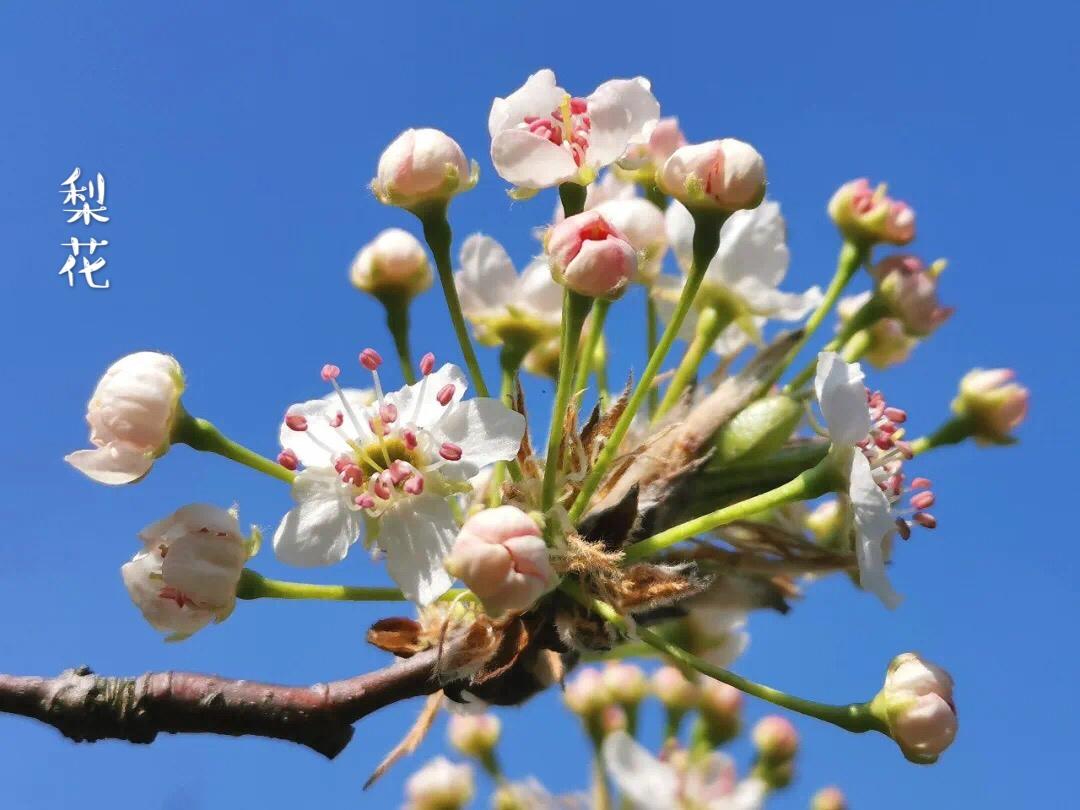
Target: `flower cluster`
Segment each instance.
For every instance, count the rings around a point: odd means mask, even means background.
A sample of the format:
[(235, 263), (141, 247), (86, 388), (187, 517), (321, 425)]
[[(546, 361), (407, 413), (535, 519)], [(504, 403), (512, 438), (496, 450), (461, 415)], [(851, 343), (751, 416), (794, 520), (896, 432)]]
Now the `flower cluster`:
[[(347, 273), (353, 286), (383, 307), (403, 380), (385, 386), (383, 356), (373, 347), (358, 352), (364, 387), (343, 387), (354, 372), (326, 363), (318, 374), (330, 392), (285, 407), (272, 459), (240, 445), (182, 405), (186, 376), (172, 355), (137, 351), (108, 367), (87, 407), (91, 446), (65, 459), (95, 482), (135, 484), (176, 444), (219, 455), (287, 484), (294, 504), (276, 522), (271, 545), (280, 562), (301, 568), (342, 564), (358, 541), (398, 587), (334, 586), (272, 580), (246, 568), (259, 549), (260, 531), (242, 534), (235, 511), (202, 504), (187, 505), (138, 534), (143, 546), (122, 569), (124, 585), (150, 625), (178, 640), (230, 615), (240, 599), (283, 598), (412, 602), (417, 616), (379, 620), (368, 633), (370, 643), (397, 656), (432, 662), (424, 678), (455, 712), (518, 704), (559, 683), (594, 747), (598, 805), (614, 784), (625, 807), (754, 809), (792, 782), (800, 738), (784, 716), (765, 717), (753, 727), (754, 761), (742, 778), (722, 747), (741, 733), (743, 693), (849, 730), (886, 733), (912, 762), (931, 763), (952, 743), (957, 727), (952, 678), (911, 653), (895, 659), (876, 698), (832, 707), (758, 684), (728, 671), (746, 648), (755, 610), (791, 611), (793, 599), (822, 576), (848, 577), (890, 608), (901, 602), (886, 573), (915, 528), (935, 529), (935, 490), (910, 467), (925, 452), (971, 439), (981, 444), (1010, 444), (1027, 413), (1029, 394), (1008, 369), (974, 370), (963, 377), (948, 420), (919, 439), (909, 436), (910, 415), (869, 384), (860, 360), (879, 368), (901, 363), (949, 322), (955, 310), (938, 299), (943, 261), (928, 264), (912, 253), (874, 258), (875, 247), (912, 243), (917, 229), (913, 209), (860, 179), (843, 185), (826, 205), (841, 240), (836, 273), (828, 283), (791, 293), (783, 285), (793, 259), (780, 202), (766, 195), (766, 160), (752, 145), (726, 136), (691, 143), (642, 77), (609, 80), (584, 97), (563, 90), (551, 70), (540, 70), (489, 109), (490, 160), (517, 200), (557, 187), (560, 203), (534, 255), (515, 261), (493, 236), (472, 233), (454, 253), (449, 205), (478, 182), (478, 168), (454, 139), (437, 129), (406, 129), (381, 154), (371, 187), (378, 201), (417, 217), (427, 246), (399, 226), (385, 229), (357, 253)], [(557, 801), (534, 781), (506, 782), (495, 752), (503, 727), (492, 715), (455, 715), (449, 730), (452, 746), (497, 779), (497, 808), (551, 807)], [(438, 758), (413, 775), (406, 787), (409, 808), (463, 808), (476, 792), (471, 766)], [(439, 352), (462, 360), (438, 365), (432, 352), (413, 362), (409, 309), (438, 279), (457, 345)], [(644, 338), (647, 357), (621, 396), (607, 390), (608, 356), (628, 350), (625, 341), (605, 341), (606, 319), (614, 310)], [(526, 418), (530, 373), (556, 380), (545, 450)], [(651, 696), (661, 704), (667, 724), (657, 755), (638, 738), (638, 707)], [(626, 661), (568, 673), (583, 660), (626, 658), (656, 652), (670, 663), (649, 673)], [(490, 393), (473, 341), (500, 350), (501, 386)], [(836, 307), (836, 333), (817, 351), (805, 351)], [(826, 787), (812, 801), (819, 810), (843, 808), (843, 794)], [(442, 698), (435, 697), (404, 749), (428, 728)], [(852, 283), (865, 291), (841, 298)]]

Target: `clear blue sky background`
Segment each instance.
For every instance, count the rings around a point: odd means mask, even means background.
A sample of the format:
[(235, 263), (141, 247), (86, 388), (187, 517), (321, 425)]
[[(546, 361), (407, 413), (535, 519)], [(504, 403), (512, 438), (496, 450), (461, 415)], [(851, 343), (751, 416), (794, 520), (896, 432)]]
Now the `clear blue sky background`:
[[(244, 443), (271, 455), (284, 406), (322, 393), (316, 369), (334, 359), (360, 384), (360, 370), (347, 362), (366, 344), (389, 350), (378, 307), (347, 287), (345, 270), (354, 252), (382, 227), (415, 225), (401, 212), (380, 206), (366, 189), (381, 148), (404, 127), (427, 124), (448, 130), (483, 167), (481, 186), (452, 206), (458, 236), (481, 228), (503, 240), (521, 265), (536, 248), (529, 229), (547, 220), (552, 198), (511, 205), (486, 156), (489, 103), (544, 65), (581, 94), (612, 76), (648, 75), (666, 114), (677, 114), (693, 140), (733, 135), (754, 143), (768, 159), (771, 191), (789, 219), (793, 289), (826, 279), (838, 245), (823, 206), (838, 183), (862, 175), (885, 179), (919, 211), (919, 253), (951, 258), (942, 289), (959, 313), (909, 365), (871, 378), (910, 410), (916, 432), (936, 426), (962, 373), (974, 366), (1015, 366), (1033, 391), (1034, 406), (1020, 446), (1008, 451), (951, 450), (920, 460), (919, 472), (936, 480), (941, 528), (901, 547), (893, 577), (908, 601), (893, 614), (839, 580), (821, 585), (787, 617), (754, 616), (752, 648), (737, 667), (747, 675), (820, 699), (846, 701), (871, 696), (893, 654), (915, 648), (948, 666), (957, 678), (962, 727), (956, 746), (931, 769), (908, 765), (890, 742), (797, 720), (805, 741), (798, 781), (773, 806), (799, 809), (820, 783), (839, 782), (858, 808), (1055, 806), (1076, 762), (1076, 531), (1068, 480), (1076, 394), (1077, 206), (1076, 11), (1064, 3), (905, 3), (900, 14), (870, 3), (712, 3), (681, 11), (675, 3), (597, 2), (573, 10), (546, 3), (419, 3), (4, 3), (0, 11), (0, 227), (4, 251), (0, 419), (5, 435), (0, 557), (0, 671), (45, 674), (84, 662), (107, 674), (173, 668), (295, 683), (347, 676), (387, 662), (363, 642), (365, 627), (392, 607), (246, 602), (229, 621), (182, 644), (163, 645), (130, 604), (117, 575), (142, 526), (187, 502), (240, 503), (242, 519), (272, 528), (290, 502), (286, 488), (239, 466), (178, 448), (139, 486), (113, 490), (93, 485), (61, 462), (62, 454), (85, 445), (83, 406), (100, 372), (121, 354), (147, 347), (175, 353), (189, 373), (187, 405)], [(354, 744), (334, 763), (284, 743), (204, 737), (164, 738), (151, 747), (73, 745), (31, 721), (0, 716), (0, 805), (23, 808), (394, 807), (406, 773), (442, 746), (442, 726), (417, 757), (362, 795), (366, 775), (411, 722), (416, 705), (400, 705), (360, 723)], [(517, 711), (506, 711), (504, 757), (511, 775), (535, 774), (557, 790), (584, 784), (584, 746), (575, 723), (550, 693)], [(56, 187), (74, 165), (105, 172), (109, 185), (107, 293), (70, 288), (57, 276), (67, 235)], [(440, 298), (434, 290), (417, 303), (415, 345), (457, 357)], [(642, 327), (633, 301), (613, 323), (615, 378), (641, 361)], [(358, 553), (337, 569), (306, 574), (321, 581), (380, 582), (383, 574)], [(254, 564), (269, 575), (290, 576), (267, 550)], [(529, 389), (538, 414), (550, 390), (537, 383)]]

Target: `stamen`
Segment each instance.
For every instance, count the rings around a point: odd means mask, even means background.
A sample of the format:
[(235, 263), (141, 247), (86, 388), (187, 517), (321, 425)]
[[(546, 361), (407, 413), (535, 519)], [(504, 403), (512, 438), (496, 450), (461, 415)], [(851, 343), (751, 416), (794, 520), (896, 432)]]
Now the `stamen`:
[(907, 413), (903, 409), (892, 407), (886, 407), (884, 410), (884, 416), (893, 422), (899, 424), (904, 423), (907, 418)]
[(344, 414), (338, 410), (332, 418), (328, 420), (328, 424), (333, 428), (339, 428), (343, 424), (344, 418)]
[(921, 511), (930, 508), (935, 502), (935, 497), (933, 492), (927, 490), (914, 495), (910, 500), (912, 507)]
[(936, 518), (928, 513), (923, 512), (919, 512), (913, 515), (913, 520), (915, 521), (925, 528), (930, 529), (936, 528), (937, 524)]
[(395, 460), (390, 466), (388, 470), (392, 484), (398, 486), (412, 475), (413, 471), (411, 465), (402, 460)]
[(435, 357), (433, 353), (427, 351), (420, 360), (419, 367), (421, 374), (425, 376), (431, 373), (434, 367), (435, 361)]
[(337, 379), (341, 372), (340, 368), (338, 366), (331, 364), (325, 364), (322, 368), (321, 373), (321, 377), (324, 382), (329, 382)]
[(909, 540), (911, 536), (911, 527), (903, 518), (897, 518), (895, 522), (899, 534), (904, 541)]
[(284, 449), (277, 457), (278, 464), (288, 470), (295, 471), (298, 465), (298, 458), (294, 451), (290, 449)]
[(389, 500), (392, 494), (390, 485), (387, 479), (389, 475), (384, 472), (375, 477), (372, 483), (372, 490), (376, 496), (383, 500)]
[(384, 425), (389, 425), (396, 421), (398, 417), (398, 410), (396, 406), (391, 403), (383, 403), (379, 409), (379, 418)]
[(437, 393), (436, 398), (440, 405), (445, 406), (449, 404), (455, 393), (456, 389), (455, 385), (451, 383), (448, 383), (441, 388)]
[(444, 459), (451, 461), (457, 461), (461, 459), (463, 454), (462, 448), (454, 443), (446, 442), (440, 446), (439, 455)]
[(300, 414), (286, 414), (285, 419), (285, 425), (291, 430), (297, 432), (305, 432), (308, 428), (308, 423), (306, 417)]
[(369, 347), (364, 349), (359, 356), (359, 362), (370, 371), (376, 371), (383, 361), (378, 352)]
[(913, 479), (910, 486), (912, 490), (925, 489), (929, 489), (932, 485), (930, 480), (924, 477), (918, 477)]
[(354, 500), (355, 505), (363, 509), (371, 509), (375, 507), (376, 503), (373, 497), (367, 494), (363, 494), (355, 497)]
[(422, 476), (418, 475), (413, 475), (404, 482), (402, 489), (406, 494), (413, 495), (418, 495), (422, 494), (424, 487), (424, 480)]
[(415, 432), (407, 428), (402, 434), (402, 438), (407, 449), (414, 450), (418, 445), (418, 440)]

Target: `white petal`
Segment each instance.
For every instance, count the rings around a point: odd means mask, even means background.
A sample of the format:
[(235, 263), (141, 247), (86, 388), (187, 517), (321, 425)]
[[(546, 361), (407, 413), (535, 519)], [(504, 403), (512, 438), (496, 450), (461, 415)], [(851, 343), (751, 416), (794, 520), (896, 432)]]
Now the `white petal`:
[(692, 244), (694, 228), (694, 220), (688, 209), (679, 202), (672, 199), (665, 213), (666, 228), (669, 244), (675, 255), (680, 268), (684, 273), (689, 271), (692, 264)]
[(646, 138), (646, 133), (659, 119), (660, 105), (652, 93), (649, 81), (640, 76), (633, 79), (616, 79), (602, 83), (587, 100), (591, 127), (587, 160), (592, 167), (602, 167), (611, 164), (623, 154), (630, 143), (642, 143)]
[(744, 277), (732, 288), (742, 298), (753, 313), (773, 319), (789, 321), (799, 321), (819, 305), (822, 297), (821, 289), (815, 285), (803, 293), (789, 293), (778, 290), (753, 277)]
[(895, 528), (889, 501), (874, 479), (867, 459), (862, 453), (855, 451), (852, 459), (849, 491), (854, 517), (856, 536), (855, 548), (859, 567), (860, 584), (866, 590), (876, 595), (889, 608), (895, 608), (903, 598), (894, 591), (888, 580), (885, 569), (885, 541)]
[(235, 598), (237, 583), (247, 555), (243, 543), (237, 535), (218, 536), (214, 532), (188, 534), (171, 544), (162, 564), (162, 574), (166, 584), (175, 587), (202, 605), (217, 608), (231, 604)]
[[(467, 378), (462, 370), (455, 365), (447, 363), (426, 376), (417, 383), (407, 386), (386, 396), (386, 401), (398, 407), (400, 421), (404, 424), (413, 424), (427, 429), (437, 423), (444, 415), (447, 408), (460, 401), (466, 392), (468, 384)], [(446, 385), (453, 385), (453, 392), (446, 406), (439, 403), (437, 396)]]
[[(723, 357), (728, 357), (744, 349), (751, 341), (751, 335), (739, 324), (732, 324), (723, 331), (712, 347), (713, 352)], [(759, 335), (766, 322), (765, 318), (756, 315), (749, 320), (755, 335)], [(741, 324), (745, 325), (745, 321), (741, 320)]]
[(815, 381), (815, 391), (832, 443), (841, 446), (852, 446), (866, 438), (870, 429), (870, 419), (863, 373), (860, 364), (848, 364), (835, 352), (821, 352), (818, 357)]
[[(670, 322), (674, 314), (685, 283), (684, 279), (662, 274), (654, 282), (650, 291), (656, 305), (657, 312), (662, 321), (666, 324)], [(682, 341), (690, 342), (695, 338), (698, 309), (691, 308), (680, 329), (678, 336)]]
[(122, 579), (130, 597), (150, 625), (159, 631), (190, 635), (209, 624), (213, 617), (213, 612), (188, 605), (181, 607), (174, 600), (161, 597), (162, 581), (154, 576), (159, 573), (160, 557), (144, 551), (139, 553), (121, 568)]
[(619, 790), (637, 808), (644, 810), (674, 809), (678, 807), (678, 780), (673, 768), (659, 761), (624, 731), (617, 731), (604, 738), (602, 753), (605, 766)]
[(479, 233), (470, 235), (465, 241), (460, 252), (462, 269), (455, 274), (455, 284), (460, 297), (463, 311), (466, 316), (472, 316), (491, 308), (500, 307), (513, 302), (515, 289), (518, 279), (511, 259), (501, 244), (491, 237)]
[[(279, 441), (282, 449), (291, 449), (305, 467), (328, 467), (335, 456), (352, 452), (345, 436), (355, 436), (357, 430), (345, 412), (340, 399), (334, 392), (320, 399), (312, 400), (292, 405), (287, 409), (286, 414), (302, 416), (307, 420), (307, 430), (293, 431), (283, 420), (279, 428)], [(359, 418), (362, 411), (357, 407), (360, 392), (352, 392), (348, 402)], [(330, 422), (341, 411), (345, 419), (341, 429), (332, 428)], [(369, 441), (371, 437), (369, 430), (361, 417), (362, 440)]]
[(147, 474), (152, 467), (153, 458), (143, 450), (122, 443), (113, 443), (94, 449), (77, 451), (65, 456), (64, 460), (93, 480), (108, 485), (120, 485), (135, 482)]
[(283, 562), (300, 567), (309, 567), (331, 565), (344, 559), (351, 545), (359, 536), (363, 527), (361, 513), (349, 507), (350, 489), (339, 480), (331, 469), (308, 469), (297, 474), (291, 491), (298, 505), (288, 512), (279, 525), (273, 537), (274, 552)]
[(237, 516), (229, 511), (213, 505), (199, 503), (186, 505), (167, 517), (149, 525), (139, 532), (139, 537), (146, 543), (156, 547), (163, 541), (167, 541), (206, 529), (212, 532), (220, 532), (238, 537), (242, 534)]
[(491, 159), (499, 175), (507, 181), (520, 188), (537, 189), (553, 187), (577, 176), (579, 170), (570, 152), (548, 140), (523, 129), (507, 129), (494, 136), (491, 147)]
[(478, 469), (499, 460), (508, 460), (516, 457), (525, 429), (525, 419), (521, 414), (508, 408), (499, 400), (492, 398), (477, 398), (447, 408), (447, 412), (431, 431), (438, 443), (450, 442), (461, 447), (463, 452), (462, 461)]
[(525, 117), (533, 115), (545, 118), (558, 108), (566, 92), (557, 86), (554, 72), (549, 69), (543, 69), (531, 75), (521, 87), (506, 98), (496, 98), (493, 102), (489, 115), (489, 135), (493, 138), (501, 131), (511, 128), (523, 123)]
[(541, 257), (533, 260), (524, 270), (519, 280), (511, 303), (521, 308), (535, 313), (545, 319), (559, 323), (561, 319), (561, 311), (564, 288), (553, 280), (547, 260)]
[(445, 499), (435, 496), (424, 495), (404, 500), (384, 515), (378, 542), (385, 551), (388, 571), (408, 599), (420, 605), (427, 605), (448, 590), (453, 580), (442, 566), (452, 547), (459, 528)]
[(737, 211), (725, 223), (721, 230), (720, 247), (709, 268), (709, 274), (719, 282), (734, 285), (740, 278), (751, 277), (770, 287), (776, 287), (783, 279), (790, 263), (790, 253), (786, 244), (786, 225), (776, 201), (764, 201), (757, 209)]

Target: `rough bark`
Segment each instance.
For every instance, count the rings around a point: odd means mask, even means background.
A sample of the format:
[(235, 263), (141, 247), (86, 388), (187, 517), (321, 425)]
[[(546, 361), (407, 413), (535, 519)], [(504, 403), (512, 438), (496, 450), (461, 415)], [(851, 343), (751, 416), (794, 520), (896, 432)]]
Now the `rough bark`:
[(341, 752), (352, 738), (354, 722), (380, 708), (408, 698), (430, 694), (441, 688), (434, 676), (435, 652), (431, 651), (374, 672), (347, 679), (308, 686), (284, 686), (198, 674), (173, 672), (149, 673), (133, 678), (99, 676), (86, 667), (68, 670), (55, 677), (0, 675), (0, 712), (29, 717), (53, 726), (76, 743), (115, 739), (136, 743), (151, 743), (159, 733), (211, 733), (234, 736), (250, 735), (283, 740), (304, 745), (331, 759)]

